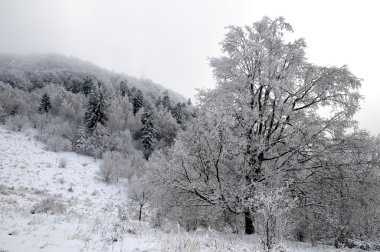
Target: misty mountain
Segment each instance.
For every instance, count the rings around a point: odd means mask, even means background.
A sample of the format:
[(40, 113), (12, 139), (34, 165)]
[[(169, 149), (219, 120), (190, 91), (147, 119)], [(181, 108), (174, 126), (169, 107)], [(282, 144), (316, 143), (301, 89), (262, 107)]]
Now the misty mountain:
[[(154, 100), (168, 89), (148, 79), (140, 79), (129, 76), (123, 73), (116, 73), (100, 67), (88, 61), (84, 61), (80, 59), (57, 54), (36, 54), (28, 55), (0, 54), (0, 81), (7, 83), (14, 87), (27, 91), (31, 91), (38, 88), (41, 88), (49, 84), (53, 84), (63, 86), (68, 90), (77, 93), (82, 91), (82, 87), (89, 77), (94, 78), (108, 86), (118, 87), (121, 81), (126, 81), (129, 88), (140, 89), (145, 95), (145, 97), (149, 97)], [(181, 95), (175, 92), (168, 90), (170, 96), (173, 102), (184, 102), (185, 98)]]

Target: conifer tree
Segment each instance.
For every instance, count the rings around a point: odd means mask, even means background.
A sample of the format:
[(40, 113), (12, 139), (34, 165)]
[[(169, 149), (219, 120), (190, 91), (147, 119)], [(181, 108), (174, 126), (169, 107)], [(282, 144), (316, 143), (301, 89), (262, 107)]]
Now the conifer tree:
[(132, 95), (134, 95), (137, 91), (136, 87), (134, 85), (131, 90)]
[(46, 113), (50, 112), (51, 108), (52, 108), (50, 100), (50, 98), (47, 93), (44, 93), (41, 98), (40, 104), (38, 110), (39, 113)]
[(175, 107), (171, 110), (173, 118), (175, 119), (178, 124), (182, 124), (183, 120), (183, 113), (182, 108), (183, 110), (183, 104), (179, 103), (177, 103)]
[(87, 108), (85, 115), (85, 121), (87, 130), (90, 134), (91, 133), (95, 130), (97, 123), (103, 124), (101, 125), (106, 126), (107, 123), (109, 118), (108, 119), (107, 110), (107, 105), (103, 86), (99, 83), (93, 83), (91, 91), (89, 95), (89, 98)]
[(90, 94), (92, 90), (92, 87), (94, 83), (95, 82), (93, 77), (92, 76), (89, 76), (85, 77), (82, 88), (82, 91), (86, 96)]
[(164, 95), (162, 101), (162, 103), (163, 107), (169, 110), (171, 110), (171, 105), (170, 98), (167, 90), (166, 92), (165, 90)]
[(155, 106), (158, 107), (162, 105), (162, 99), (160, 96), (155, 103)]
[(129, 96), (130, 91), (127, 85), (127, 82), (125, 81), (121, 81), (120, 84), (120, 92), (121, 96), (125, 97), (127, 94), (128, 98)]
[(150, 105), (148, 105), (144, 108), (144, 112), (141, 117), (141, 121), (143, 125), (142, 129), (141, 130), (141, 139), (142, 145), (144, 149), (144, 155), (147, 160), (153, 151), (154, 150), (153, 146), (157, 133), (157, 131), (154, 124), (155, 124), (155, 117), (152, 109)]
[(136, 115), (136, 114), (140, 109), (143, 105), (143, 95), (141, 91), (142, 90), (136, 90), (138, 91), (134, 94), (132, 104), (133, 102), (133, 114)]

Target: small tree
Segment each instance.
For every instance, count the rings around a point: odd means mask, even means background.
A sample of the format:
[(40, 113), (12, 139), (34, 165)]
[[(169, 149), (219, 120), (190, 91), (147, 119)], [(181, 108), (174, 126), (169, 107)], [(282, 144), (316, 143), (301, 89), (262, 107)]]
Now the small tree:
[(252, 213), (256, 213), (262, 218), (261, 222), (261, 228), (260, 232), (261, 240), (265, 250), (269, 250), (273, 249), (274, 245), (284, 236), (283, 231), (286, 227), (279, 227), (285, 223), (279, 223), (281, 218), (292, 209), (295, 205), (295, 200), (289, 197), (288, 188), (284, 187), (267, 189), (269, 188), (262, 188), (256, 189), (256, 193), (254, 197), (248, 200), (248, 208), (251, 209)]
[(46, 93), (44, 93), (41, 98), (40, 103), (38, 110), (38, 112), (42, 114), (42, 113), (46, 113), (46, 114), (50, 112), (52, 108), (52, 107), (49, 95)]
[(152, 186), (150, 182), (145, 175), (141, 177), (135, 177), (133, 178), (129, 188), (129, 195), (132, 200), (136, 203), (138, 204), (138, 220), (141, 221), (143, 208), (152, 200), (153, 192), (154, 192)]
[(79, 152), (88, 155), (90, 155), (96, 158), (101, 158), (103, 153), (107, 148), (107, 144), (109, 137), (109, 132), (102, 124), (98, 123), (97, 124), (97, 125), (92, 133), (88, 132), (89, 131), (85, 128), (80, 128), (78, 134), (77, 139), (75, 145), (75, 149)]

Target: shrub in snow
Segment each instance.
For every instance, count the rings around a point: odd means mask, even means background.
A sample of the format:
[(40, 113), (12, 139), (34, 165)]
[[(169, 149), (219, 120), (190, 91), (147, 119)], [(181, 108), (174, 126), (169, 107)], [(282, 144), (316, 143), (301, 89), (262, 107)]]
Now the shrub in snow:
[(43, 132), (46, 126), (49, 122), (51, 117), (50, 116), (50, 115), (46, 113), (40, 114), (41, 113), (38, 113), (31, 115), (30, 119), (32, 126), (32, 127), (37, 129), (41, 132)]
[(66, 168), (67, 164), (67, 160), (65, 158), (61, 158), (59, 161), (59, 168)]
[(22, 115), (16, 115), (14, 116), (8, 117), (5, 122), (6, 127), (11, 130), (14, 131), (20, 131), (23, 129), (28, 127), (29, 125), (29, 120), (26, 116)]
[(46, 128), (45, 132), (50, 135), (57, 135), (69, 140), (72, 142), (75, 140), (77, 125), (75, 125), (75, 123), (69, 121), (65, 121), (60, 118), (61, 117), (56, 117), (51, 119), (50, 123), (46, 126)]
[(128, 181), (131, 181), (132, 177), (141, 177), (146, 172), (147, 168), (146, 161), (142, 153), (143, 152), (136, 151), (132, 151), (134, 152), (129, 153), (127, 157), (126, 157), (119, 161), (123, 163), (122, 164), (120, 171), (120, 177), (123, 177), (128, 179)]
[(100, 170), (99, 173), (101, 177), (101, 179), (105, 181), (106, 182), (110, 182), (114, 178), (117, 182), (121, 175), (124, 164), (124, 159), (121, 153), (110, 151), (112, 152), (107, 152), (103, 155), (104, 157), (103, 161), (100, 166)]
[(72, 149), (72, 145), (70, 141), (60, 136), (54, 135), (53, 135), (46, 138), (46, 143), (49, 149), (56, 152), (63, 151), (71, 151)]
[(170, 238), (166, 239), (162, 242), (162, 246), (160, 250), (170, 252), (175, 252), (179, 251), (186, 252), (201, 251), (201, 245), (200, 241), (188, 233), (184, 233), (180, 233), (171, 235)]
[(33, 206), (30, 212), (31, 214), (40, 213), (48, 213), (52, 214), (63, 213), (66, 211), (66, 207), (61, 203), (57, 201), (54, 197), (48, 197), (33, 205)]

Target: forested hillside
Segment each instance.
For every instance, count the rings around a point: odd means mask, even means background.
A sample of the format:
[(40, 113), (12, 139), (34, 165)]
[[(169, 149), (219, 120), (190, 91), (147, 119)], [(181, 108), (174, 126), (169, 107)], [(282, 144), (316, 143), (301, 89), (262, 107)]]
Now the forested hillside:
[(120, 74), (113, 73), (81, 60), (57, 55), (32, 55), (28, 56), (6, 55), (0, 55), (0, 118), (1, 122), (16, 130), (32, 126), (40, 131), (40, 138), (54, 151), (75, 151), (101, 158), (106, 151), (115, 151), (136, 156), (143, 155), (146, 160), (155, 149), (163, 149), (171, 145), (177, 132), (191, 116), (194, 110), (190, 101), (177, 94), (147, 80), (141, 80)]

